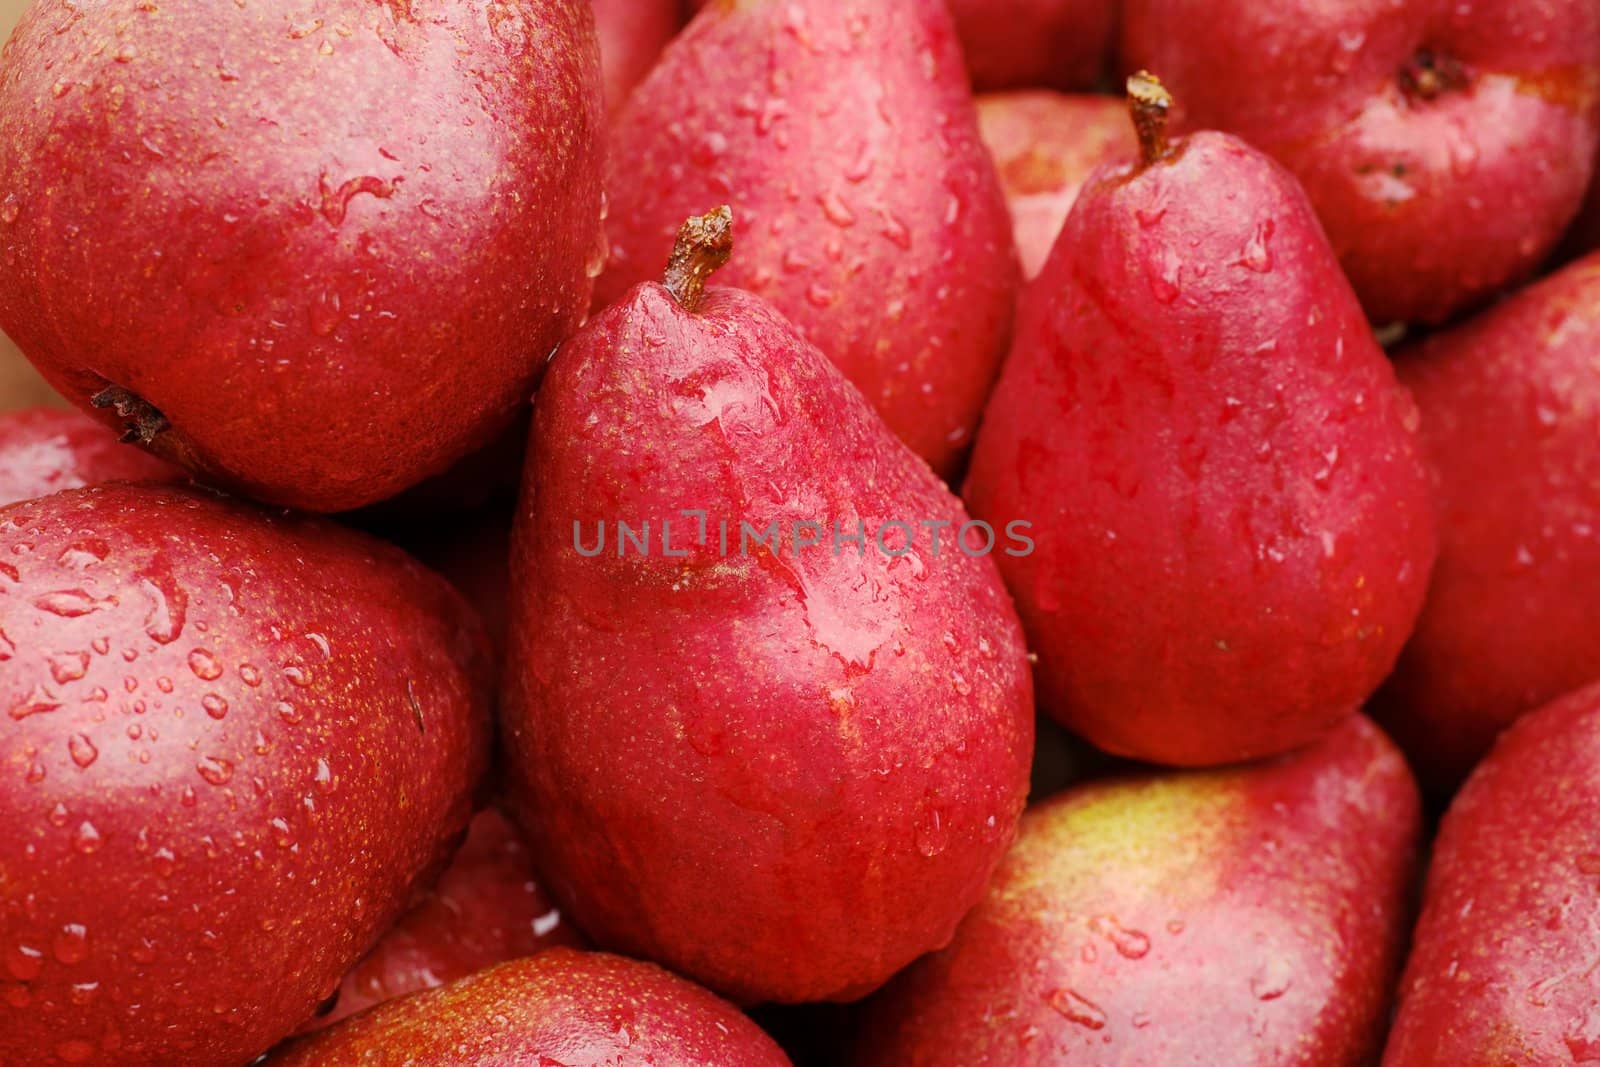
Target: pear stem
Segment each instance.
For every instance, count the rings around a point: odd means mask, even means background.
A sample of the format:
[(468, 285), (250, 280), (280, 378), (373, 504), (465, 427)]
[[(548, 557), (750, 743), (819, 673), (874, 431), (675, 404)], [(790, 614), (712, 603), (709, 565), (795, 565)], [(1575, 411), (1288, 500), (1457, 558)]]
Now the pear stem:
[(681, 227), (663, 277), (663, 284), (679, 305), (687, 312), (694, 313), (702, 302), (705, 284), (711, 274), (728, 262), (733, 251), (731, 207), (724, 205), (702, 216), (691, 217)]
[(170, 428), (170, 424), (161, 411), (135, 393), (119, 386), (109, 386), (90, 397), (90, 404), (94, 409), (114, 408), (117, 415), (125, 421), (125, 431), (120, 440), (124, 443), (136, 443), (147, 446)]
[(1142, 166), (1149, 166), (1167, 157), (1171, 152), (1167, 129), (1173, 98), (1156, 76), (1146, 71), (1141, 71), (1127, 79), (1127, 91), (1130, 110), (1140, 143)]

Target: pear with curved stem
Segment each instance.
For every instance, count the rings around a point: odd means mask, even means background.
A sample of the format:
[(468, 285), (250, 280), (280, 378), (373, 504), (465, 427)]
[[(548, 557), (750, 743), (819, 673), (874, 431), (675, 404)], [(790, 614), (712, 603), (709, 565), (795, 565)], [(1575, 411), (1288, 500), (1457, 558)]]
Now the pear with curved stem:
[(1041, 705), (1065, 725), (1110, 752), (1161, 763), (1201, 766), (1269, 755), (1306, 744), (1355, 711), (1389, 672), (1418, 615), (1436, 548), (1431, 496), (1416, 434), (1417, 411), (1378, 346), (1302, 191), (1281, 167), (1232, 136), (1207, 132), (1174, 138), (1165, 129), (1174, 102), (1156, 78), (1130, 79), (1130, 101), (1143, 159), (1132, 165), (1101, 169), (1080, 194), (1047, 263), (1022, 300), (1017, 337), (974, 453), (965, 493), (974, 514), (997, 525), (1024, 518), (1041, 531), (1034, 554), (998, 557), (1037, 654)]

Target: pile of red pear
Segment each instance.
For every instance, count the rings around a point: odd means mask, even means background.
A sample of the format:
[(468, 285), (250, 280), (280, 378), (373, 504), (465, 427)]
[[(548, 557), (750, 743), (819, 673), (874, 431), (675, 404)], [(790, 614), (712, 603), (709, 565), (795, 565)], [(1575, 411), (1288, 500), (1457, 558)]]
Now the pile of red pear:
[(1143, 1065), (1480, 1067), (1600, 1064), (1600, 6), (1593, 0), (187, 0), (32, 0), (0, 53), (0, 327), (33, 369), (0, 355), (0, 1064), (213, 1067), (348, 1065), (612, 1067)]

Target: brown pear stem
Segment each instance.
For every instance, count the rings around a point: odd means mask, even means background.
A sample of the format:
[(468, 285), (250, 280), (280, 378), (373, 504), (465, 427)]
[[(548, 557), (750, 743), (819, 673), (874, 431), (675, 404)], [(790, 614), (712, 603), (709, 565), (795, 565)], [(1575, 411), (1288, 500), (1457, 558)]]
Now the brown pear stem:
[(1141, 71), (1128, 78), (1127, 89), (1130, 110), (1140, 144), (1142, 166), (1149, 166), (1167, 157), (1172, 152), (1166, 131), (1173, 99), (1157, 77), (1146, 71)]
[(170, 424), (162, 412), (138, 395), (127, 389), (117, 386), (109, 386), (91, 397), (90, 403), (95, 409), (114, 408), (118, 416), (125, 420), (125, 431), (121, 438), (121, 442), (148, 445), (170, 428)]
[(681, 228), (664, 274), (663, 283), (679, 305), (692, 314), (702, 302), (706, 280), (730, 259), (733, 247), (731, 207), (724, 205), (709, 213), (688, 219)]

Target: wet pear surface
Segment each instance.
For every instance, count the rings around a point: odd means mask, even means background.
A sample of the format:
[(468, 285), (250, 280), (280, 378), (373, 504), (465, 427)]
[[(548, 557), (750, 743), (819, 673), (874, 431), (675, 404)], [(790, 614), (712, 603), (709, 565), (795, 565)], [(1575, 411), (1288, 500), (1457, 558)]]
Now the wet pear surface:
[(1074, 788), (1032, 809), (982, 903), (965, 919), (951, 947), (915, 964), (868, 1004), (858, 1067), (1021, 1067), (1056, 1064), (1269, 1067), (1362, 1067), (1379, 1051), (1407, 926), (1421, 825), (1416, 787), (1398, 751), (1368, 720), (1355, 716), (1313, 747), (1267, 762), (1215, 771), (1136, 775)]
[(463, 843), (442, 876), (343, 980), (333, 1011), (310, 1022), (304, 1030), (320, 1029), (390, 999), (445, 984), (494, 965), (554, 947), (582, 945), (582, 936), (564, 918), (536, 879), (533, 859), (519, 832), (496, 808), (488, 808), (475, 816)]
[(392, 1001), (326, 1032), (289, 1046), (267, 1059), (265, 1067), (352, 1067), (375, 1064), (404, 1064), (408, 1067), (478, 1067), (487, 1063), (550, 1067), (610, 1064), (647, 1064), (654, 1067), (787, 1067), (789, 1061), (777, 1045), (738, 1009), (696, 985), (649, 964), (611, 955), (558, 948), (539, 956), (506, 963), (439, 989)]
[(1177, 96), (1182, 130), (1225, 129), (1266, 151), (1296, 174), (1312, 200), (1346, 271), (1373, 322), (1442, 321), (1532, 274), (1556, 243), (1583, 198), (1600, 128), (1600, 8), (1590, 0), (1419, 0), (1349, 3), (1338, 0), (1125, 0), (1122, 29), (1123, 65), (1157, 72)]
[[(858, 392), (760, 298), (713, 286), (697, 313), (685, 312), (661, 285), (648, 284), (600, 316), (558, 354), (537, 406), (524, 501), (514, 537), (512, 625), (504, 706), (507, 747), (522, 819), (556, 896), (599, 944), (658, 960), (737, 999), (799, 1001), (858, 997), (949, 936), (1009, 842), (1024, 799), (1033, 735), (1031, 687), (1019, 625), (991, 560), (964, 556), (948, 527), (937, 559), (926, 531), (910, 553), (792, 547), (794, 522), (877, 530), (885, 521), (963, 523), (959, 501), (873, 415)], [(653, 552), (616, 555), (615, 522), (651, 523)], [(740, 523), (762, 530), (777, 521), (786, 544), (779, 550), (740, 545)], [(588, 559), (574, 549), (575, 521), (591, 546), (597, 519), (613, 524), (607, 551)], [(709, 536), (699, 545), (687, 507), (706, 510)], [(673, 521), (672, 549), (685, 557), (664, 555), (661, 520)], [(718, 524), (730, 522), (731, 550), (722, 553)]]
[(1593, 620), (1600, 587), (1600, 381), (1594, 372), (1600, 344), (1600, 256), (1592, 256), (1529, 288), (1469, 322), (1398, 354), (1397, 367), (1417, 398), (1429, 457), (1437, 472), (1441, 551), (1419, 625), (1381, 697), (1381, 718), (1408, 751), (1426, 785), (1450, 791), (1488, 750), (1498, 732), (1520, 715), (1600, 677), (1600, 629)]
[(1039, 550), (1027, 558), (998, 558), (1039, 658), (1040, 701), (1044, 709), (1103, 749), (1155, 762), (1201, 766), (1281, 752), (1312, 740), (1361, 705), (1389, 672), (1418, 615), (1436, 549), (1433, 506), (1412, 403), (1376, 342), (1303, 194), (1288, 173), (1234, 137), (1203, 133), (1173, 143), (1170, 155), (1143, 168), (1102, 169), (1081, 193), (1049, 261), (1023, 298), (1017, 337), (973, 456), (964, 494), (974, 514), (999, 524), (1025, 517), (1040, 529)]
[(48, 1063), (239, 1065), (266, 1048), (305, 1019), (409, 902), (413, 883), (441, 862), (471, 813), (470, 791), (486, 761), (488, 683), (485, 639), (453, 591), (392, 548), (315, 521), (277, 517), (204, 495), (168, 489), (112, 486), (66, 493), (0, 510), (0, 936), (0, 1061)]
[(657, 278), (682, 220), (725, 203), (733, 208), (740, 251), (718, 281), (762, 295), (807, 335), (859, 388), (896, 434), (946, 476), (967, 448), (1004, 353), (1018, 277), (1003, 197), (982, 144), (950, 16), (936, 0), (804, 0), (710, 4), (671, 45), (616, 119), (610, 157), (609, 264), (597, 284), (597, 304), (614, 303), (635, 284)]
[(526, 401), (541, 361), (582, 317), (602, 254), (600, 168), (603, 113), (592, 18), (582, 0), (322, 0), (287, 4), (272, 0), (108, 0), (92, 4), (45, 0), (30, 7), (0, 62), (0, 325), (65, 397), (82, 407), (110, 384), (133, 391), (172, 424), (153, 444), (163, 454), (259, 498), (321, 512), (351, 509), (392, 495), (488, 443)]
[(1594, 981), (1600, 942), (1595, 923), (1600, 904), (1600, 690), (1592, 685), (1521, 719), (1505, 732), (1457, 795), (1441, 825), (1427, 879), (1423, 907), (1401, 988), (1394, 1028), (1383, 1061), (1385, 1067), (1419, 1067), (1441, 1063), (1590, 1064), (1600, 1062), (1600, 991)]

